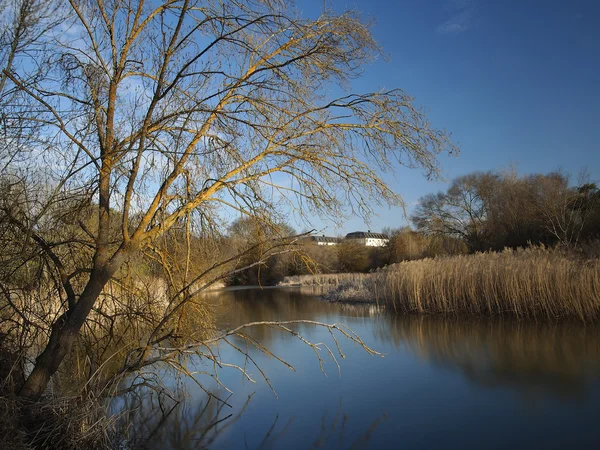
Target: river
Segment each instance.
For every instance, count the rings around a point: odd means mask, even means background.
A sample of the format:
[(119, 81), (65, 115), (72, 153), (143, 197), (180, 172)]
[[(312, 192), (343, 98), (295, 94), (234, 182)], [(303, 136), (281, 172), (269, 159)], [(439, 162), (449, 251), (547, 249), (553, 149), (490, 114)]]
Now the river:
[[(312, 349), (294, 336), (268, 327), (255, 328), (250, 334), (293, 366), (296, 371), (252, 348), (249, 353), (269, 379), (276, 395), (250, 361), (247, 367), (256, 383), (246, 382), (237, 370), (225, 367), (219, 371), (219, 382), (232, 391), (231, 395), (208, 376), (199, 376), (205, 389), (228, 404), (208, 396), (202, 388), (187, 378), (175, 378), (166, 371), (163, 375), (166, 385), (186, 387), (186, 400), (177, 404), (146, 392), (127, 419), (131, 441), (139, 448), (282, 449), (342, 448), (357, 449), (464, 449), (599, 448), (600, 434), (600, 329), (571, 324), (524, 323), (511, 320), (484, 320), (431, 317), (401, 317), (382, 314), (372, 305), (329, 304), (298, 288), (229, 290), (211, 294), (206, 299), (214, 304), (220, 327), (226, 329), (248, 322), (303, 319), (347, 325), (383, 357), (371, 355), (345, 338), (338, 339), (346, 358), (339, 359), (341, 374), (322, 346), (325, 376)], [(328, 330), (310, 325), (294, 326), (301, 336), (314, 343), (323, 342), (336, 350)], [(243, 365), (245, 359), (229, 345), (218, 346), (222, 361)], [(206, 372), (213, 367), (197, 360), (192, 369)], [(239, 338), (231, 341), (242, 349), (245, 343)]]

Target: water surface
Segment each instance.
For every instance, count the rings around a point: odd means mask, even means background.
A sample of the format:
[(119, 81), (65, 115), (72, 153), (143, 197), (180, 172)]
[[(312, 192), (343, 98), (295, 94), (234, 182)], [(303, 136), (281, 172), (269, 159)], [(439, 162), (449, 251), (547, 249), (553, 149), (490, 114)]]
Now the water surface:
[[(238, 371), (226, 367), (219, 371), (220, 382), (234, 393), (230, 394), (209, 377), (199, 377), (205, 389), (228, 404), (210, 397), (191, 380), (166, 378), (166, 384), (184, 383), (188, 394), (187, 400), (177, 405), (148, 393), (132, 416), (131, 436), (140, 448), (276, 449), (347, 448), (386, 449), (421, 449), (426, 448), (465, 449), (598, 448), (600, 437), (600, 331), (595, 327), (518, 322), (510, 320), (472, 320), (432, 317), (405, 317), (380, 314), (374, 305), (328, 304), (299, 289), (244, 289), (211, 294), (221, 328), (231, 328), (247, 322), (302, 319), (346, 324), (384, 357), (372, 356), (342, 337), (339, 341), (346, 358), (338, 358), (342, 376), (321, 346), (326, 376), (321, 372), (314, 351), (294, 336), (265, 326), (251, 330), (252, 337), (295, 367), (294, 372), (275, 359), (250, 348), (250, 354), (269, 379), (276, 396), (255, 367), (230, 346), (218, 346), (222, 360), (245, 367), (257, 383), (246, 382)], [(336, 347), (327, 329), (303, 324), (294, 328), (306, 340)], [(209, 371), (213, 367), (196, 361), (194, 370)], [(237, 337), (231, 343), (245, 350), (245, 342)]]

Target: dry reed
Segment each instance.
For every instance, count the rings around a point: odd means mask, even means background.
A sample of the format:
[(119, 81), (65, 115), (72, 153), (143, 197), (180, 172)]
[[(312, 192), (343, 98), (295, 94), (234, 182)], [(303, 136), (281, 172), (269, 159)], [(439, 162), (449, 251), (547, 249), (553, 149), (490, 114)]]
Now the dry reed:
[(96, 449), (101, 450), (114, 448), (117, 438), (114, 427), (115, 418), (108, 415), (103, 401), (97, 398), (80, 396), (74, 397), (60, 397), (50, 394), (36, 402), (29, 402), (20, 398), (13, 393), (5, 389), (0, 389), (0, 448), (19, 450), (46, 449)]
[[(513, 250), (508, 249), (502, 252), (432, 258), (395, 264), (370, 274), (316, 275), (312, 283), (330, 287), (327, 298), (340, 301), (364, 301), (364, 297), (352, 299), (352, 291), (361, 293), (370, 292), (371, 301), (384, 304), (399, 313), (448, 314), (466, 314), (492, 316), (508, 314), (520, 318), (577, 319), (583, 322), (592, 322), (600, 319), (600, 259), (583, 260), (558, 250), (550, 250), (543, 247)], [(304, 286), (312, 282), (308, 280), (298, 276), (295, 280)]]

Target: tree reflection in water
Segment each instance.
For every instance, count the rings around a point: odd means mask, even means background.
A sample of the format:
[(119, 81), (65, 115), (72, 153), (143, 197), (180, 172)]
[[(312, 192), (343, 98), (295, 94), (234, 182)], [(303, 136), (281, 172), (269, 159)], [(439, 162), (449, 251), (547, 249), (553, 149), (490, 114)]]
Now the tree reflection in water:
[[(353, 329), (369, 341), (368, 334), (373, 333), (378, 344), (373, 344), (377, 351), (380, 345), (407, 348), (422, 358), (444, 367), (459, 371), (469, 379), (484, 386), (513, 386), (526, 396), (534, 396), (539, 392), (575, 398), (583, 395), (587, 384), (600, 378), (600, 328), (567, 322), (532, 322), (509, 319), (480, 319), (471, 317), (405, 316), (384, 313), (375, 305), (334, 304), (314, 299), (318, 291), (291, 289), (242, 290), (216, 294), (215, 298), (220, 298), (218, 309), (222, 324), (232, 326), (249, 321), (262, 320), (279, 320), (283, 318), (320, 320), (325, 322), (354, 321)], [(282, 335), (269, 328), (263, 327), (252, 331), (267, 347)]]
[(134, 395), (129, 395), (122, 400), (119, 409), (124, 412), (120, 415), (116, 426), (126, 448), (139, 449), (185, 448), (208, 448), (218, 435), (224, 432), (238, 420), (245, 412), (252, 398), (250, 395), (245, 404), (237, 413), (233, 414), (227, 403), (231, 395), (222, 401), (207, 395), (205, 400), (198, 402), (179, 401), (167, 396), (150, 391), (139, 391)]
[[(241, 409), (233, 414), (227, 403), (230, 397), (221, 402), (216, 399), (222, 392), (216, 392), (196, 405), (186, 401), (179, 401), (151, 392), (139, 393), (136, 395), (129, 395), (120, 406), (124, 409), (116, 425), (122, 437), (122, 443), (124, 447), (138, 450), (167, 449), (208, 449), (218, 437), (224, 434), (241, 419), (253, 399), (253, 395), (249, 396)], [(347, 437), (347, 426), (349, 415), (344, 409), (340, 398), (338, 409), (331, 418), (327, 410), (323, 412), (321, 418), (321, 427), (312, 445), (311, 449), (326, 448), (343, 448), (356, 449), (367, 448), (371, 436), (378, 426), (387, 419), (387, 414), (383, 414), (369, 425), (365, 425), (363, 432), (351, 442)], [(244, 434), (244, 442), (239, 444), (239, 448), (250, 450), (258, 450), (278, 448), (277, 444), (287, 433), (293, 425), (296, 416), (291, 417), (284, 423), (280, 421), (280, 416), (276, 414), (270, 427), (259, 433), (262, 437), (259, 441), (250, 439)]]
[[(231, 328), (247, 322), (303, 319), (347, 324), (375, 349), (385, 353), (386, 358), (372, 358), (354, 346), (340, 343), (348, 357), (342, 364), (342, 378), (333, 373), (325, 379), (313, 355), (292, 337), (274, 328), (262, 327), (248, 331), (263, 345), (290, 360), (299, 370), (295, 375), (273, 359), (262, 357), (259, 362), (272, 379), (275, 387), (282, 395), (279, 401), (265, 386), (240, 383), (238, 376), (224, 376), (223, 383), (237, 393), (231, 399), (232, 409), (201, 392), (192, 393), (181, 405), (149, 394), (127, 399), (128, 414), (121, 418), (120, 425), (136, 448), (303, 448), (396, 448), (395, 441), (389, 441), (401, 430), (408, 447), (422, 448), (450, 443), (476, 449), (483, 436), (482, 420), (493, 420), (507, 429), (519, 429), (522, 434), (497, 436), (499, 446), (511, 445), (512, 439), (546, 436), (546, 443), (561, 445), (578, 437), (593, 438), (600, 391), (600, 332), (598, 328), (565, 323), (537, 323), (502, 320), (386, 315), (373, 305), (330, 304), (296, 289), (257, 289), (211, 293), (207, 298), (213, 303), (220, 329)], [(300, 325), (298, 331), (317, 342), (327, 337), (325, 331)], [(228, 394), (214, 385), (214, 394), (224, 399)], [(544, 401), (544, 409), (533, 414), (527, 413)], [(225, 347), (220, 350), (225, 361), (231, 356)], [(472, 438), (471, 446), (464, 444), (468, 436)], [(439, 434), (426, 434), (439, 428)], [(258, 394), (246, 401), (251, 392)]]
[(584, 396), (587, 384), (600, 379), (600, 330), (596, 327), (584, 327), (579, 324), (522, 322), (513, 320), (499, 320), (464, 318), (382, 316), (377, 321), (375, 336), (381, 341), (392, 342), (397, 346), (404, 345), (422, 358), (444, 367), (459, 371), (470, 380), (489, 387), (500, 386), (509, 386), (517, 389), (527, 397), (536, 396), (536, 392), (575, 398)]

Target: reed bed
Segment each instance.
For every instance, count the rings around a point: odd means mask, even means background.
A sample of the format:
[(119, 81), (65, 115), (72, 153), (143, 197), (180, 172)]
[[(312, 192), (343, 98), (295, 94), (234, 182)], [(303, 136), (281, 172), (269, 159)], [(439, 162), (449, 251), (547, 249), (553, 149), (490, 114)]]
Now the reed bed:
[(81, 449), (92, 450), (107, 450), (116, 448), (117, 436), (114, 430), (114, 424), (115, 418), (107, 415), (104, 407), (95, 400), (76, 398), (46, 398), (34, 403), (28, 403), (20, 400), (14, 396), (6, 397), (0, 394), (0, 431), (2, 438), (0, 448), (16, 450), (52, 449), (77, 450)]
[(277, 286), (293, 286), (334, 288), (345, 283), (360, 283), (369, 278), (371, 274), (353, 273), (342, 273), (338, 274), (324, 274), (304, 275), (286, 276)]
[[(585, 260), (561, 251), (543, 248), (509, 249), (502, 252), (432, 258), (395, 264), (370, 274), (347, 274), (318, 276), (318, 280), (326, 281), (330, 289), (325, 298), (341, 301), (364, 301), (365, 292), (369, 293), (371, 301), (384, 304), (399, 313), (444, 314), (456, 315), (465, 314), (490, 316), (513, 315), (520, 318), (575, 319), (585, 322), (597, 321), (600, 317), (600, 259)], [(360, 293), (356, 299), (352, 299), (352, 292)], [(305, 285), (309, 280), (299, 279), (301, 284)]]

